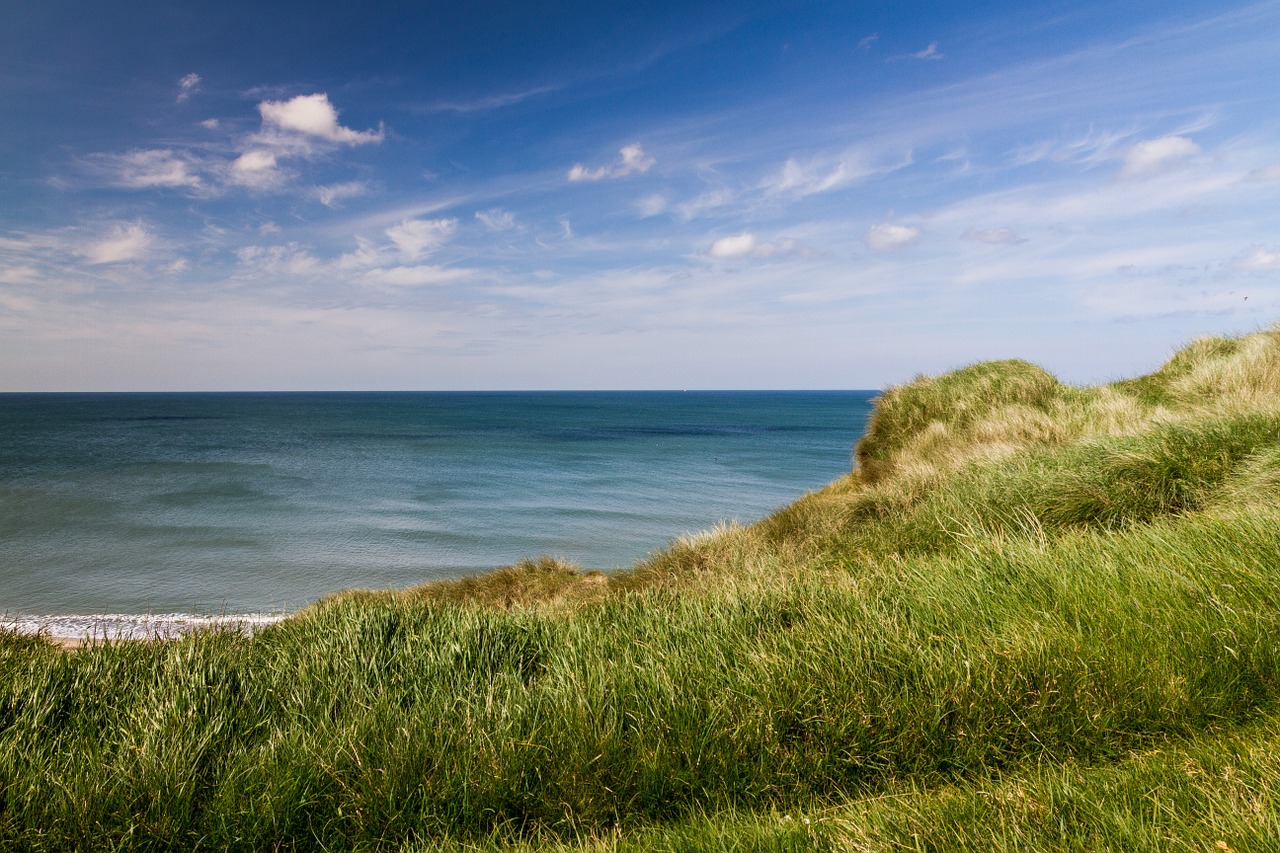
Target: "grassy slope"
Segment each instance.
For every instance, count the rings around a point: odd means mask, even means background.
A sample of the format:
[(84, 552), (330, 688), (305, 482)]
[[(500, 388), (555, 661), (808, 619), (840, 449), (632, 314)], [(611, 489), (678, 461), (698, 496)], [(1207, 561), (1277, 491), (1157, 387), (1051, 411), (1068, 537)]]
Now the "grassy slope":
[(212, 633), (161, 644), (121, 643), (67, 655), (34, 638), (0, 637), (0, 846), (31, 849), (336, 848), (560, 843), (601, 849), (1106, 849), (1270, 849), (1280, 845), (1280, 723), (1280, 331), (1193, 343), (1153, 375), (1098, 388), (1070, 388), (1026, 362), (987, 363), (886, 391), (850, 475), (750, 527), (728, 527), (675, 543), (624, 573), (608, 577), (545, 560), (527, 561), (478, 579), (334, 598), (252, 639)]

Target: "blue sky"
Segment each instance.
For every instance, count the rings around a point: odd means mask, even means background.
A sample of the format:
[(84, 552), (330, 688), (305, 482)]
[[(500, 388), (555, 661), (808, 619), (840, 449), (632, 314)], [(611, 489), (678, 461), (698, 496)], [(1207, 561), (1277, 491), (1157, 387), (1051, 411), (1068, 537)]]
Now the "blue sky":
[(751, 3), (305, 3), (15, 2), (0, 29), (0, 390), (873, 388), (991, 357), (1028, 357), (1072, 382), (1101, 381), (1148, 370), (1193, 335), (1252, 331), (1280, 318), (1280, 3)]

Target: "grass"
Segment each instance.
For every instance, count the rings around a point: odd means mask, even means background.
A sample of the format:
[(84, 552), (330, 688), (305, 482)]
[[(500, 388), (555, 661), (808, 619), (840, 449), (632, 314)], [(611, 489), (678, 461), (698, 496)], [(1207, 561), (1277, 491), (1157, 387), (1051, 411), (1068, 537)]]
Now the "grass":
[(1280, 849), (1280, 721), (1280, 331), (1193, 343), (1153, 375), (1095, 388), (1071, 388), (1024, 361), (983, 364), (885, 391), (848, 476), (751, 526), (726, 526), (675, 542), (625, 572), (606, 576), (546, 559), (528, 560), (480, 577), (404, 590), (341, 594), (254, 636), (209, 631), (162, 643), (116, 642), (67, 654), (41, 638), (0, 634), (0, 847), (17, 850), (328, 849), (1031, 850)]

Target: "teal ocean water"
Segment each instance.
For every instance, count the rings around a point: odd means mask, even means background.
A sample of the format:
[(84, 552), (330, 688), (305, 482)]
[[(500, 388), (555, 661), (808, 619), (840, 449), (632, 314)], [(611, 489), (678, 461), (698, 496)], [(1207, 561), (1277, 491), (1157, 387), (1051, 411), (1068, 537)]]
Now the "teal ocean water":
[(0, 394), (0, 622), (43, 625), (54, 633), (79, 634), (95, 615), (138, 616), (280, 614), (342, 589), (397, 587), (469, 574), (547, 553), (589, 568), (621, 568), (680, 535), (703, 530), (722, 520), (752, 521), (845, 473), (870, 409), (871, 392), (597, 392), (198, 394)]

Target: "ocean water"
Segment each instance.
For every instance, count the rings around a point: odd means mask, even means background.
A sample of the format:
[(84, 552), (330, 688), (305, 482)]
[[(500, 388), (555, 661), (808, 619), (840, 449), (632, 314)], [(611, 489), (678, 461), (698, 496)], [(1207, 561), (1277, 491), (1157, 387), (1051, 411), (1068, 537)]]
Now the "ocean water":
[(550, 554), (589, 568), (621, 568), (677, 537), (727, 520), (752, 521), (849, 471), (852, 448), (864, 428), (873, 392), (581, 392), (198, 394), (0, 394), (0, 622), (72, 636), (94, 631), (111, 613), (120, 632), (156, 632), (157, 626), (200, 624), (194, 617), (283, 614), (341, 589), (402, 587), (434, 579), (465, 576), (528, 557)]

